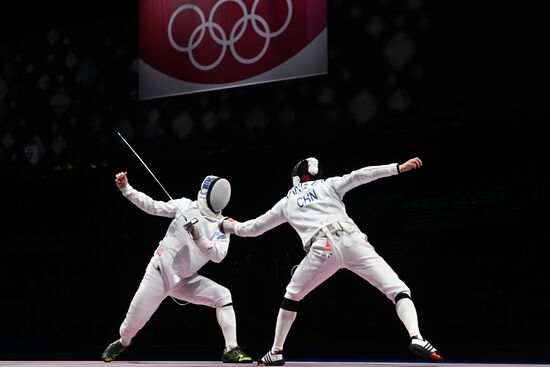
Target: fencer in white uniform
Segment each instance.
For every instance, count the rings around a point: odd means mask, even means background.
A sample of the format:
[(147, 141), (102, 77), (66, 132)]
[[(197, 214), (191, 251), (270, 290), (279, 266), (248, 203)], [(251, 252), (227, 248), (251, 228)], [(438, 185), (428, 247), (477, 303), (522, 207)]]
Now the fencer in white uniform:
[(151, 258), (139, 287), (132, 300), (125, 318), (120, 327), (120, 338), (109, 345), (103, 353), (102, 358), (106, 363), (114, 360), (131, 342), (140, 329), (145, 325), (164, 299), (169, 297), (193, 304), (209, 306), (216, 309), (216, 316), (224, 337), (226, 346), (222, 355), (222, 362), (239, 363), (251, 363), (252, 359), (244, 353), (238, 345), (236, 333), (236, 321), (230, 290), (197, 273), (209, 261), (220, 263), (227, 254), (230, 239), (228, 234), (220, 233), (218, 223), (223, 218), (221, 212), (229, 202), (231, 194), (231, 186), (226, 179), (215, 176), (207, 176), (203, 181), (195, 201), (185, 198), (171, 200), (167, 202), (155, 200), (130, 186), (126, 172), (116, 174), (115, 183), (125, 197), (142, 210), (151, 215), (173, 218), (164, 237), (159, 243)]
[(396, 163), (385, 165), (365, 167), (340, 177), (322, 178), (322, 169), (317, 159), (310, 158), (300, 161), (293, 169), (292, 174), (293, 186), (286, 195), (264, 214), (256, 218), (240, 223), (229, 217), (222, 220), (220, 227), (224, 233), (233, 234), (244, 237), (258, 236), (287, 221), (298, 233), (307, 254), (297, 267), (287, 287), (278, 315), (273, 346), (270, 351), (258, 361), (258, 365), (282, 365), (286, 362), (283, 350), (284, 342), (295, 318), (299, 302), (310, 292), (341, 268), (349, 269), (373, 285), (389, 298), (395, 305), (398, 316), (403, 323), (410, 336), (409, 348), (412, 353), (432, 361), (442, 361), (442, 356), (432, 345), (421, 336), (415, 307), (411, 297), (411, 291), (381, 256), (377, 254), (367, 237), (347, 214), (343, 200), (344, 196), (349, 190), (380, 178), (395, 175), (421, 167), (422, 161), (418, 158), (413, 158), (400, 165)]

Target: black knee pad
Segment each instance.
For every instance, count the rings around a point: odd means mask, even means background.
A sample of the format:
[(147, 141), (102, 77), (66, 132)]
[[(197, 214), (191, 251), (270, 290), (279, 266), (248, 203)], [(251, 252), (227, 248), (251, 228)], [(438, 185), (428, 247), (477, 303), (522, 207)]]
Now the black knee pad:
[(299, 302), (287, 298), (283, 298), (283, 300), (280, 307), (283, 309), (290, 311), (297, 312), (299, 304)]
[(404, 298), (408, 298), (411, 299), (411, 296), (407, 293), (402, 292), (400, 293), (395, 297), (394, 302), (396, 303), (400, 300)]

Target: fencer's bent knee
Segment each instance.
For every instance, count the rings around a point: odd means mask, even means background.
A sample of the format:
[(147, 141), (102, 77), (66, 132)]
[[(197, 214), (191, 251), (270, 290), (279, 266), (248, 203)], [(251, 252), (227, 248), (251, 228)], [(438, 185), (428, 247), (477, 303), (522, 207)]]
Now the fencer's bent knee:
[(226, 306), (232, 305), (232, 296), (230, 291), (226, 287), (220, 286), (219, 287), (216, 291), (215, 297), (213, 297), (214, 302), (211, 306), (215, 308), (218, 308)]
[(283, 309), (290, 311), (296, 312), (298, 311), (299, 303), (298, 301), (295, 301), (288, 298), (284, 297), (280, 307)]
[(396, 303), (400, 300), (406, 298), (412, 299), (409, 293), (401, 292), (395, 296), (394, 301)]
[(386, 296), (389, 300), (395, 303), (400, 299), (402, 299), (402, 297), (406, 297), (410, 298), (411, 292), (404, 282), (400, 280), (389, 286), (385, 289), (382, 289), (382, 291)]

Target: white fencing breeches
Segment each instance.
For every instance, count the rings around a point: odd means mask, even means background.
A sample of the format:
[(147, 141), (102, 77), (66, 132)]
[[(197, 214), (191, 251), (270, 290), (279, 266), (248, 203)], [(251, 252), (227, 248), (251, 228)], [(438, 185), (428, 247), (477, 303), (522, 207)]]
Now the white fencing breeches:
[(410, 294), (410, 290), (381, 256), (377, 254), (373, 247), (367, 240), (367, 236), (355, 227), (352, 231), (340, 232), (319, 238), (311, 246), (307, 254), (298, 266), (287, 286), (285, 297), (295, 301), (300, 301), (310, 292), (340, 269), (344, 268), (352, 271), (366, 280), (389, 298), (393, 303), (396, 295), (402, 292)]
[(162, 301), (169, 296), (194, 304), (207, 306), (217, 308), (232, 302), (230, 290), (203, 276), (196, 274), (188, 278), (182, 279), (171, 288), (167, 284), (164, 280), (159, 270), (150, 262), (144, 276), (132, 300), (124, 320), (120, 328), (120, 334), (124, 345), (128, 344), (131, 340), (146, 323), (158, 308)]

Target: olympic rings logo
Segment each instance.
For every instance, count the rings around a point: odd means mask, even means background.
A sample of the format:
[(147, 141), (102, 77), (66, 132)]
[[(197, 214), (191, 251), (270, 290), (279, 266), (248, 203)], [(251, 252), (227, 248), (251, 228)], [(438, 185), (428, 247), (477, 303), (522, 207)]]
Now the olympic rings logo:
[[(189, 58), (193, 66), (202, 71), (207, 71), (215, 68), (221, 63), (225, 56), (228, 46), (233, 57), (239, 62), (243, 64), (253, 64), (262, 58), (267, 52), (271, 39), (277, 37), (285, 31), (291, 21), (293, 9), (292, 6), (292, 0), (286, 0), (288, 11), (286, 19), (283, 25), (277, 30), (272, 32), (266, 20), (262, 17), (256, 14), (257, 6), (261, 0), (255, 0), (250, 14), (242, 0), (219, 0), (212, 8), (207, 22), (206, 17), (201, 8), (193, 4), (186, 4), (177, 8), (170, 18), (168, 26), (168, 38), (173, 48), (180, 52), (189, 54)], [(185, 11), (193, 11), (200, 17), (201, 24), (191, 32), (188, 43), (184, 46), (179, 44), (174, 40), (173, 33), (173, 27), (175, 19), (178, 15)], [(248, 27), (249, 21), (255, 33), (264, 39), (264, 44), (262, 49), (256, 56), (249, 58), (245, 58), (239, 55), (234, 45), (242, 38)], [(229, 38), (223, 28), (219, 24), (214, 22), (213, 19), (219, 7), (226, 2), (234, 2), (241, 8), (243, 15), (233, 26), (230, 33)], [(207, 28), (211, 38), (222, 47), (219, 56), (213, 63), (206, 65), (199, 63), (192, 52), (200, 45), (204, 38)]]

